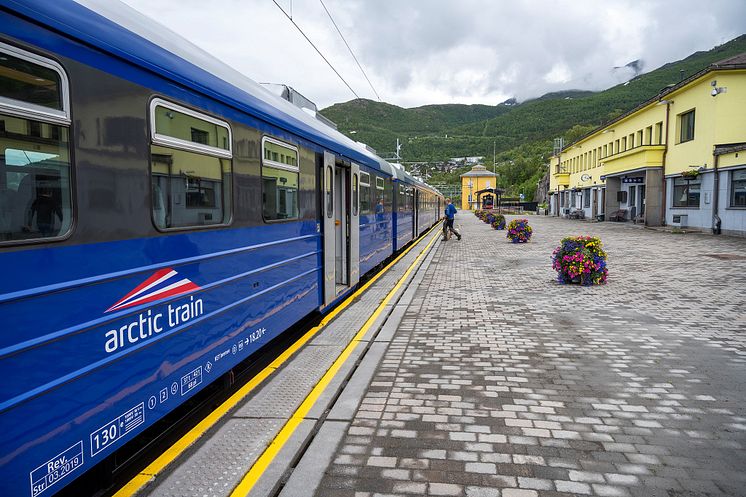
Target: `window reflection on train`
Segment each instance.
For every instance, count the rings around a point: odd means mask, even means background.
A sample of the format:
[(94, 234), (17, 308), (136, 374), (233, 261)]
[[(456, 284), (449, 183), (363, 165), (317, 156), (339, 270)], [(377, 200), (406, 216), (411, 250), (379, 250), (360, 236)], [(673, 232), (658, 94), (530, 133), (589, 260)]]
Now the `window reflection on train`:
[(298, 217), (298, 201), (299, 179), (298, 152), (296, 148), (265, 136), (263, 141), (264, 159), (262, 163), (263, 209), (263, 215), (265, 220), (293, 219)]
[[(70, 229), (72, 219), (70, 175), (69, 132), (67, 127), (0, 113), (0, 237), (0, 241), (22, 240), (63, 235)], [(0, 94), (7, 103), (22, 102), (36, 109), (62, 110), (62, 102), (60, 76), (56, 71), (14, 56), (9, 53), (3, 53), (0, 62)]]
[(71, 221), (70, 162), (69, 157), (68, 128), (0, 114), (0, 145), (2, 149), (0, 181), (0, 241), (20, 240), (63, 235), (70, 229)]
[(151, 161), (153, 196), (153, 218), (157, 227), (162, 229), (228, 223), (231, 210), (231, 169), (229, 131), (228, 126), (179, 111), (179, 107), (157, 101), (153, 103), (154, 125), (154, 143), (151, 147)]

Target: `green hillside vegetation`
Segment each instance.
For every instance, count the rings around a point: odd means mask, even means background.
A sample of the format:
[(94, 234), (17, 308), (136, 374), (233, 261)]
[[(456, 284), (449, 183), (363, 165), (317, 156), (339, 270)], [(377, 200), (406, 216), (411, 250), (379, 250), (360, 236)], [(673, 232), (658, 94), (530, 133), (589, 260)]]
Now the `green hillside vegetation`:
[[(542, 175), (551, 150), (552, 138), (562, 136), (569, 143), (653, 97), (668, 85), (675, 84), (705, 68), (710, 64), (746, 51), (746, 34), (708, 51), (697, 52), (682, 60), (668, 64), (601, 92), (575, 90), (551, 93), (516, 105), (430, 105), (409, 109), (362, 99), (334, 105), (320, 112), (337, 124), (340, 131), (375, 148), (383, 156), (391, 155), (398, 137), (402, 144), (401, 154), (406, 162), (439, 162), (453, 157), (485, 156), (490, 164), (494, 145), (498, 154), (497, 160), (500, 186), (508, 188), (509, 194), (525, 193), (529, 199)], [(443, 176), (448, 183), (458, 183), (458, 173)]]
[(510, 111), (510, 106), (467, 105), (459, 104), (430, 105), (409, 109), (402, 108), (391, 104), (363, 99), (358, 99), (340, 104), (336, 104), (321, 111), (323, 115), (335, 122), (343, 132), (356, 131), (360, 132), (360, 128), (367, 128), (417, 134), (438, 133), (466, 124), (488, 120)]

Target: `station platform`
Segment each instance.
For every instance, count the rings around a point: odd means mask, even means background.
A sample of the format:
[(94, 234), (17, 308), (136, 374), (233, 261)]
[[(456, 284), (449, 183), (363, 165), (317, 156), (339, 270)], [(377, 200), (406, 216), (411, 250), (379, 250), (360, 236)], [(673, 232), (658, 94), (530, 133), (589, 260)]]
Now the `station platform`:
[[(464, 239), (441, 242), (438, 229), (430, 233), (276, 361), (213, 415), (117, 494), (145, 496), (358, 497), (424, 495), (475, 497), (659, 496), (746, 495), (746, 295), (741, 291), (746, 281), (746, 239), (628, 229), (613, 223), (594, 223), (530, 216), (535, 235), (529, 244), (514, 244), (466, 211), (456, 217)], [(550, 255), (563, 236), (600, 235), (609, 254), (610, 278), (604, 287), (559, 286), (551, 266)], [(682, 264), (682, 254), (696, 255), (697, 264)]]

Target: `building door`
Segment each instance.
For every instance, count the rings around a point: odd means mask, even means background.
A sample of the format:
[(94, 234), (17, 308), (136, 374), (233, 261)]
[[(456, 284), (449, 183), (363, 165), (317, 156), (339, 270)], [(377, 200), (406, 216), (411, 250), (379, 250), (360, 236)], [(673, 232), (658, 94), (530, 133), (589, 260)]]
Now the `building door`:
[(639, 215), (641, 216), (645, 214), (645, 201), (646, 189), (645, 185), (640, 185), (639, 188), (640, 201), (639, 208)]
[(598, 190), (596, 189), (592, 189), (591, 191), (592, 207), (591, 216), (594, 220), (598, 214)]

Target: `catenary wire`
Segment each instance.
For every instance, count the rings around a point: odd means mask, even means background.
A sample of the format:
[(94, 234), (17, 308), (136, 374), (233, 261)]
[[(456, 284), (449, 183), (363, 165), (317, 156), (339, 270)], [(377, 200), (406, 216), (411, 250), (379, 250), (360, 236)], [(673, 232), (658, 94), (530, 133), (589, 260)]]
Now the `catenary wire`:
[(329, 66), (355, 96), (357, 99), (361, 99), (357, 94), (352, 88), (334, 67), (326, 58), (322, 53), (303, 31), (287, 13), (277, 2), (276, 0), (272, 0), (273, 2), (299, 31)]
[(319, 0), (334, 26), (347, 47), (350, 53), (360, 69), (366, 80), (369, 84), (379, 101), (382, 101), (379, 95), (369, 79), (363, 68), (359, 62), (345, 38), (341, 32), (329, 11), (322, 0)]

